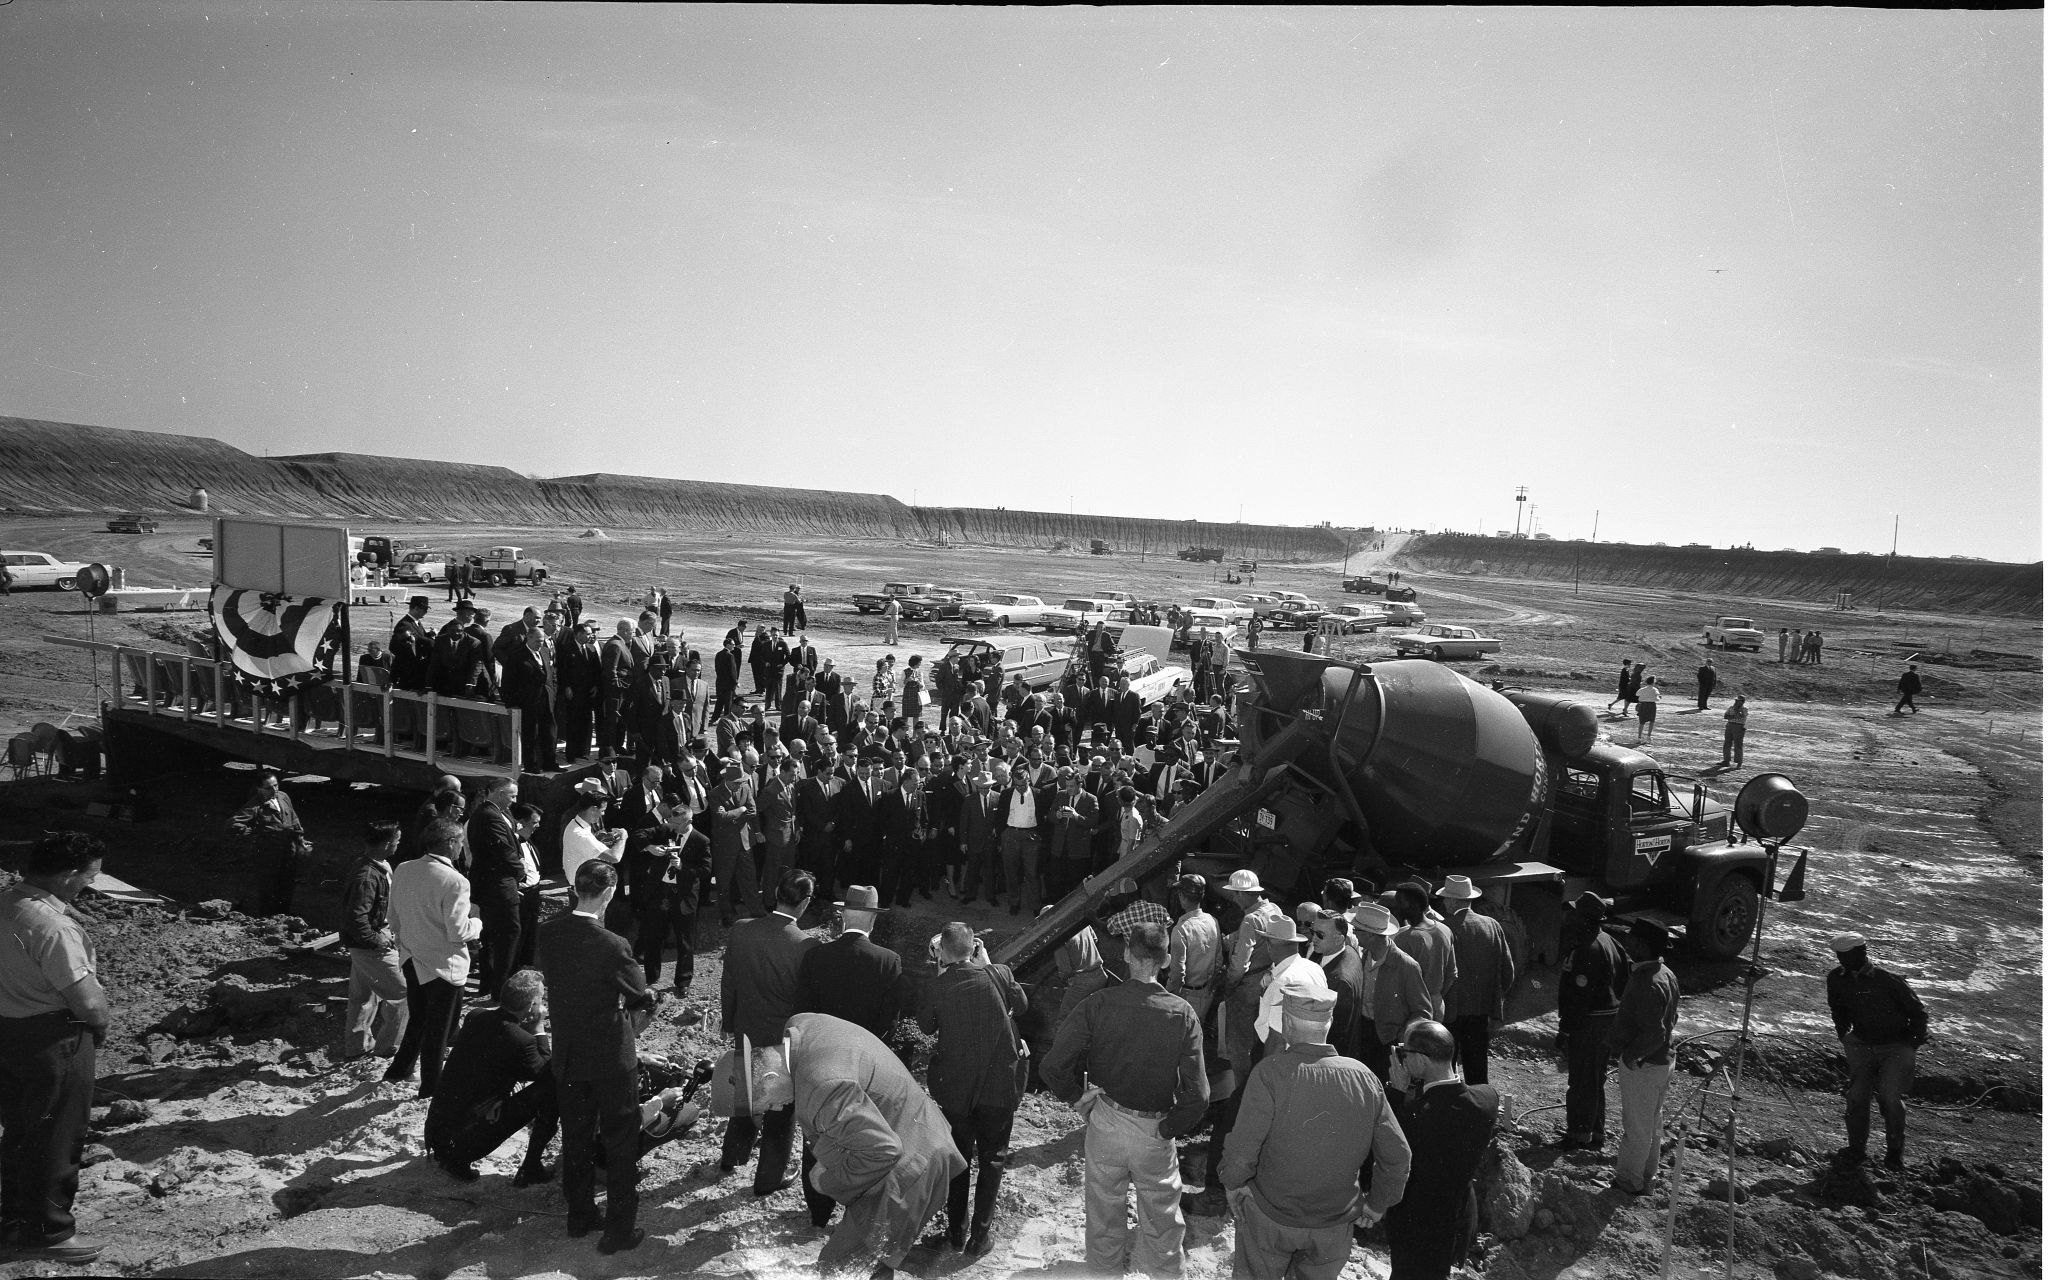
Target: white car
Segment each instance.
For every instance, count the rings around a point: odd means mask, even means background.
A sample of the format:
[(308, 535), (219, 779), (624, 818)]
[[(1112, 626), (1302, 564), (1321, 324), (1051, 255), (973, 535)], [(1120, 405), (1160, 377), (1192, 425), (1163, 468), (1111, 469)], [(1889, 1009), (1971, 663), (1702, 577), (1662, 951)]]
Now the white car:
[(1760, 652), (1765, 638), (1763, 632), (1755, 626), (1752, 619), (1725, 615), (1717, 617), (1705, 626), (1704, 641), (1706, 647), (1711, 648), (1717, 645), (1728, 649), (1747, 648), (1754, 652)]
[(1190, 601), (1189, 608), (1196, 613), (1207, 612), (1219, 614), (1227, 619), (1240, 620), (1247, 620), (1252, 616), (1253, 610), (1234, 599), (1223, 597), (1196, 597)]
[(1100, 621), (1107, 622), (1112, 611), (1120, 607), (1120, 602), (1109, 598), (1078, 597), (1066, 599), (1059, 608), (1047, 608), (1041, 612), (1040, 625), (1047, 631), (1072, 631), (1077, 633)]
[(407, 551), (393, 568), (390, 576), (395, 581), (423, 584), (446, 581), (449, 576), (449, 563), (445, 553), (429, 551)]
[(1139, 695), (1144, 704), (1149, 705), (1165, 699), (1177, 686), (1192, 684), (1192, 671), (1187, 667), (1171, 660), (1173, 630), (1165, 626), (1124, 626), (1111, 628), (1122, 650), (1121, 671), (1131, 679), (1131, 690)]
[(0, 551), (0, 555), (13, 579), (13, 588), (38, 587), (53, 587), (62, 591), (75, 590), (78, 574), (86, 567), (83, 563), (59, 561), (56, 557), (40, 551)]
[(1038, 625), (1045, 607), (1040, 597), (1009, 593), (994, 593), (987, 602), (970, 603), (964, 606), (961, 613), (962, 618), (968, 625), (1025, 626)]
[(1305, 604), (1312, 603), (1311, 599), (1304, 594), (1301, 593), (1275, 589), (1271, 594), (1278, 600), (1283, 602), (1292, 601)]

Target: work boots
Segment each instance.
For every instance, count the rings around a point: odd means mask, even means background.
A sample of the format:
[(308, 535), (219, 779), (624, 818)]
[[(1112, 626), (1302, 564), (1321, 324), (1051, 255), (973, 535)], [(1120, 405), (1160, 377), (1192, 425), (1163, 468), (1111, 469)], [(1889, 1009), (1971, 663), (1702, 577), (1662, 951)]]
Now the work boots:
[(966, 1249), (970, 1257), (981, 1257), (991, 1250), (989, 1236), (990, 1228), (1003, 1174), (1002, 1165), (984, 1165), (979, 1172), (975, 1188), (973, 1216)]

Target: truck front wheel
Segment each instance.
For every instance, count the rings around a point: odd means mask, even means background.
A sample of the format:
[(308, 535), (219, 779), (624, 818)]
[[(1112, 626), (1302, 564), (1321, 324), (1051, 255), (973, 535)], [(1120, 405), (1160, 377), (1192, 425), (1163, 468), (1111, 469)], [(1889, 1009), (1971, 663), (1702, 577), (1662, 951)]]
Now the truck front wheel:
[(1724, 960), (1738, 958), (1751, 940), (1758, 914), (1759, 896), (1756, 884), (1743, 874), (1729, 874), (1715, 887), (1710, 903), (1696, 913), (1689, 934), (1696, 947), (1710, 957)]

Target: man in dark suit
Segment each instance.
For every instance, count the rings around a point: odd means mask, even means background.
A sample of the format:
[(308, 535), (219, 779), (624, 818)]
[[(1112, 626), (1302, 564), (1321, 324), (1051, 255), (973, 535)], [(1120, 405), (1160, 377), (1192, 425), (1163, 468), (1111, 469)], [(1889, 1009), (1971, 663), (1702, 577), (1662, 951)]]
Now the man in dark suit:
[(432, 641), (422, 622), (430, 607), (429, 596), (417, 595), (409, 598), (407, 613), (399, 619), (393, 630), (390, 641), (392, 688), (423, 693), (427, 687), (428, 670), (431, 659)]
[(476, 1182), (475, 1161), (490, 1154), (522, 1128), (531, 1128), (525, 1158), (512, 1184), (517, 1188), (552, 1180), (554, 1174), (543, 1157), (559, 1126), (557, 1085), (549, 1065), (549, 1054), (537, 1032), (547, 1011), (541, 975), (529, 970), (507, 980), (501, 990), (499, 1007), (472, 1012), (454, 1041), (425, 1121), (425, 1139), (429, 1154), (458, 1182)]
[[(728, 935), (721, 985), (721, 1031), (736, 1038), (743, 1038), (749, 1048), (779, 1046), (787, 1019), (795, 1012), (800, 962), (816, 942), (801, 931), (798, 922), (814, 894), (814, 881), (807, 872), (791, 871), (776, 887), (774, 908), (768, 915), (740, 922)], [(734, 1116), (726, 1132), (717, 1169), (721, 1175), (735, 1171), (751, 1154), (757, 1135), (762, 1146), (752, 1188), (756, 1196), (767, 1196), (789, 1185), (787, 1171), (794, 1130), (794, 1113), (789, 1107), (768, 1110), (758, 1121), (752, 1116)]]
[(485, 1000), (495, 999), (502, 983), (514, 970), (521, 940), (520, 900), (524, 863), (520, 840), (509, 815), (518, 798), (518, 782), (508, 776), (492, 779), (467, 823), (472, 898), (483, 926), (479, 997)]
[(902, 1010), (902, 961), (894, 951), (875, 944), (870, 936), (882, 906), (876, 888), (852, 884), (844, 901), (837, 904), (842, 913), (842, 929), (834, 940), (809, 949), (799, 967), (796, 1003), (797, 1012), (823, 1013), (860, 1025), (882, 1040), (888, 1039)]
[(1136, 742), (1136, 730), (1144, 709), (1142, 698), (1130, 688), (1130, 679), (1126, 676), (1119, 679), (1111, 719), (1112, 730), (1126, 752), (1133, 750)]
[(522, 622), (509, 627), (494, 650), (502, 671), (501, 692), (504, 703), (521, 711), (521, 759), (528, 772), (552, 772), (558, 768), (554, 711), (557, 694), (557, 674), (553, 647), (543, 635), (537, 611), (530, 607), (524, 611)]
[(847, 782), (836, 770), (822, 767), (796, 784), (794, 797), (798, 837), (798, 866), (814, 875), (819, 894), (830, 896), (836, 883), (837, 845), (833, 836), (837, 798)]
[(880, 831), (877, 808), (881, 792), (878, 761), (871, 757), (858, 761), (854, 779), (840, 789), (835, 799), (832, 838), (837, 846), (838, 861), (837, 875), (847, 881), (873, 882), (880, 865)]
[(1490, 1085), (1468, 1085), (1454, 1073), (1455, 1041), (1442, 1023), (1425, 1020), (1410, 1026), (1399, 1051), (1415, 1092), (1398, 1115), (1413, 1155), (1405, 1194), (1385, 1218), (1391, 1254), (1391, 1280), (1445, 1280), (1464, 1259), (1477, 1233), (1478, 1217), (1474, 1180), (1498, 1118), (1499, 1095)]
[(455, 617), (436, 634), (429, 662), (428, 683), (433, 691), (443, 697), (475, 698), (486, 695), (494, 686), (489, 669), (487, 644), (474, 634), (473, 625), (475, 607), (465, 600), (457, 603)]
[(1102, 824), (1102, 816), (1095, 797), (1081, 787), (1081, 777), (1069, 766), (1061, 766), (1056, 773), (1057, 783), (1050, 823), (1050, 839), (1044, 850), (1048, 900), (1060, 899), (1090, 873), (1093, 863), (1096, 836)]
[[(603, 1225), (599, 1251), (608, 1254), (637, 1247), (646, 1233), (636, 1226), (640, 1121), (636, 1036), (650, 1018), (655, 1002), (627, 942), (600, 924), (617, 887), (616, 872), (610, 863), (595, 858), (579, 866), (574, 883), (575, 907), (542, 927), (537, 957), (551, 997), (554, 1033), (553, 1058), (563, 1135), (562, 1182), (569, 1209), (567, 1233), (576, 1239)], [(601, 1220), (595, 1205), (594, 1143), (601, 1137), (606, 1151), (607, 1207)]]
[(976, 1258), (988, 1253), (990, 1225), (1006, 1161), (1014, 1115), (1023, 1089), (1019, 1076), (1021, 1040), (1012, 1020), (1027, 1011), (1028, 999), (1008, 967), (990, 963), (983, 945), (966, 924), (953, 921), (940, 934), (935, 958), (939, 971), (925, 988), (917, 1015), (920, 1028), (937, 1039), (927, 1074), (931, 1093), (946, 1116), (956, 1148), (976, 1165), (972, 1219), (968, 1218), (969, 1174), (966, 1170), (952, 1178), (948, 1193), (947, 1244)]
[(602, 658), (596, 642), (598, 624), (593, 619), (564, 632), (556, 647), (556, 672), (558, 695), (558, 713), (566, 746), (567, 758), (573, 762), (585, 760), (590, 755), (595, 718), (603, 697), (603, 679)]
[(600, 704), (599, 743), (599, 758), (612, 758), (622, 751), (626, 733), (625, 711), (640, 665), (633, 624), (621, 618), (617, 625), (616, 634), (603, 645), (600, 659), (602, 700)]

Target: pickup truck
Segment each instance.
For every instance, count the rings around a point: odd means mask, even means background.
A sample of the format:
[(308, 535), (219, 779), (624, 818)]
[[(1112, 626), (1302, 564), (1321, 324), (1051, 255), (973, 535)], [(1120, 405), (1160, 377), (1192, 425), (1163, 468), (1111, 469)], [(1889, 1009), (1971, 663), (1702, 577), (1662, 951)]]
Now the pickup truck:
[(548, 576), (548, 567), (541, 561), (525, 557), (521, 548), (509, 546), (493, 547), (487, 554), (472, 562), (472, 578), (474, 582), (480, 574), (483, 583), (500, 587), (508, 586), (516, 582), (528, 582), (535, 585), (543, 583)]
[(446, 553), (435, 551), (416, 550), (405, 552), (391, 569), (391, 578), (395, 581), (424, 584), (444, 581), (448, 578), (450, 557)]
[(1038, 625), (1045, 606), (1041, 597), (1011, 593), (995, 593), (986, 601), (965, 604), (961, 611), (962, 618), (968, 625), (1023, 626)]
[[(902, 601), (929, 596), (936, 590), (931, 583), (914, 583), (890, 582), (884, 584), (879, 593), (856, 593), (851, 600), (859, 613), (880, 613), (891, 597)], [(907, 609), (907, 604), (899, 604), (899, 610)]]
[(1108, 597), (1078, 597), (1066, 599), (1059, 608), (1047, 608), (1041, 613), (1040, 624), (1046, 631), (1072, 631), (1077, 633), (1099, 622), (1107, 622), (1115, 609), (1127, 607), (1122, 602)]
[(1719, 616), (1706, 625), (1704, 636), (1705, 647), (1710, 648), (1718, 646), (1729, 649), (1746, 648), (1754, 652), (1760, 652), (1764, 642), (1764, 633), (1756, 627), (1752, 619), (1732, 616)]
[(1482, 637), (1472, 628), (1437, 624), (1427, 626), (1418, 631), (1396, 639), (1396, 653), (1398, 657), (1427, 657), (1439, 661), (1457, 658), (1476, 658), (1501, 650), (1502, 642), (1498, 639)]
[(960, 621), (964, 619), (964, 611), (967, 605), (981, 602), (980, 594), (971, 590), (955, 588), (935, 588), (928, 596), (905, 597), (899, 607), (901, 618), (910, 621)]
[(954, 660), (964, 656), (976, 678), (983, 678), (993, 670), (999, 672), (1006, 682), (1011, 677), (1020, 677), (1034, 692), (1055, 686), (1064, 675), (1070, 659), (1067, 653), (1053, 648), (1043, 641), (998, 637), (995, 642), (977, 637), (954, 635), (943, 638), (949, 647), (943, 660)]
[(1345, 577), (1342, 582), (1342, 589), (1349, 593), (1385, 594), (1388, 584), (1376, 580), (1369, 576)]

